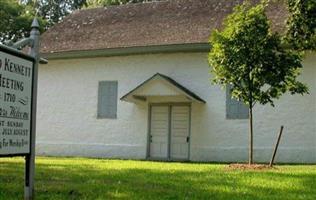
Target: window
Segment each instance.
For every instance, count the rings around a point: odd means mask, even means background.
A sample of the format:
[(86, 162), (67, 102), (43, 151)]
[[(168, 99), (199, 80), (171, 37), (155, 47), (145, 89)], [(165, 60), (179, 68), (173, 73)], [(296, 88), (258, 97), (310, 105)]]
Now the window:
[(117, 118), (117, 98), (118, 82), (116, 81), (101, 81), (99, 82), (98, 93), (98, 112), (97, 114), (98, 118), (110, 118), (114, 119)]
[(249, 117), (249, 108), (246, 104), (231, 97), (231, 88), (232, 87), (228, 86), (226, 88), (226, 118), (229, 119), (248, 119)]

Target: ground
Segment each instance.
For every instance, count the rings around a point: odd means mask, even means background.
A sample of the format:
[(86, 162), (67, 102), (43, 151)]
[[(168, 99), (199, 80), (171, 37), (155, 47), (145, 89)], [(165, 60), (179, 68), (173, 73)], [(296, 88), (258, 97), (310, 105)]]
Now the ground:
[[(205, 199), (220, 200), (236, 200), (240, 199), (245, 200), (277, 200), (281, 199), (288, 200), (293, 199), (316, 200), (316, 165), (284, 165), (278, 166), (272, 169), (254, 170), (240, 170), (232, 169), (223, 164), (172, 163), (141, 161), (111, 160), (102, 159), (68, 158), (38, 157), (36, 161), (36, 199), (94, 199), (126, 199), (130, 200), (135, 199), (148, 199), (152, 200), (161, 199), (194, 199), (201, 200)], [(23, 189), (24, 167), (22, 158), (0, 158), (0, 200), (23, 199)]]

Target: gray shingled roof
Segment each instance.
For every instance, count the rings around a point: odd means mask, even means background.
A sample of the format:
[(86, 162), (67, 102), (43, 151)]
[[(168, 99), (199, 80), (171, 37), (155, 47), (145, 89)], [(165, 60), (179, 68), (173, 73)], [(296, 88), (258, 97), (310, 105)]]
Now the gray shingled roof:
[[(41, 53), (61, 52), (85, 50), (95, 50), (128, 47), (181, 44), (207, 43), (211, 29), (220, 28), (224, 17), (231, 12), (234, 6), (241, 3), (244, 0), (171, 0), (159, 2), (142, 3), (91, 9), (86, 9), (74, 12), (63, 20), (63, 22), (55, 25), (42, 35)], [(283, 31), (287, 14), (285, 6), (280, 3), (272, 3), (268, 8), (267, 13), (272, 22), (273, 29), (277, 31)]]

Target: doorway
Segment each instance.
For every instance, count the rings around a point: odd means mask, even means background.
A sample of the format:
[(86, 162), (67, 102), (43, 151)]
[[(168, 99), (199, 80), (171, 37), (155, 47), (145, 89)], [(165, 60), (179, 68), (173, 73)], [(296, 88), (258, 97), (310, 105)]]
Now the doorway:
[(149, 122), (149, 139), (148, 158), (156, 160), (173, 160), (180, 161), (189, 160), (190, 133), (190, 114), (191, 108), (189, 104), (162, 104), (160, 105), (150, 105)]

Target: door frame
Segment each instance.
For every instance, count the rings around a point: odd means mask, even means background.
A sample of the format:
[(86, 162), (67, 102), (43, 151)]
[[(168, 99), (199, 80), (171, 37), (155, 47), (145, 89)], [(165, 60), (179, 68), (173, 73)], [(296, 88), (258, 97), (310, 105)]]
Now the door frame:
[[(173, 161), (188, 161), (190, 160), (191, 148), (191, 121), (192, 107), (192, 103), (190, 102), (167, 102), (165, 103), (149, 103), (148, 106), (148, 123), (147, 138), (147, 142), (146, 159), (149, 160), (155, 160), (155, 158), (151, 158), (150, 155), (150, 145), (151, 125), (151, 117), (152, 107), (155, 106), (168, 106), (168, 114), (169, 120), (168, 118), (169, 123), (168, 134), (168, 155), (167, 159), (160, 159), (158, 160)], [(173, 106), (188, 106), (189, 108), (189, 134), (188, 151), (188, 155), (187, 159), (181, 160), (183, 159), (171, 159), (170, 154), (171, 156), (171, 119), (171, 107)]]

